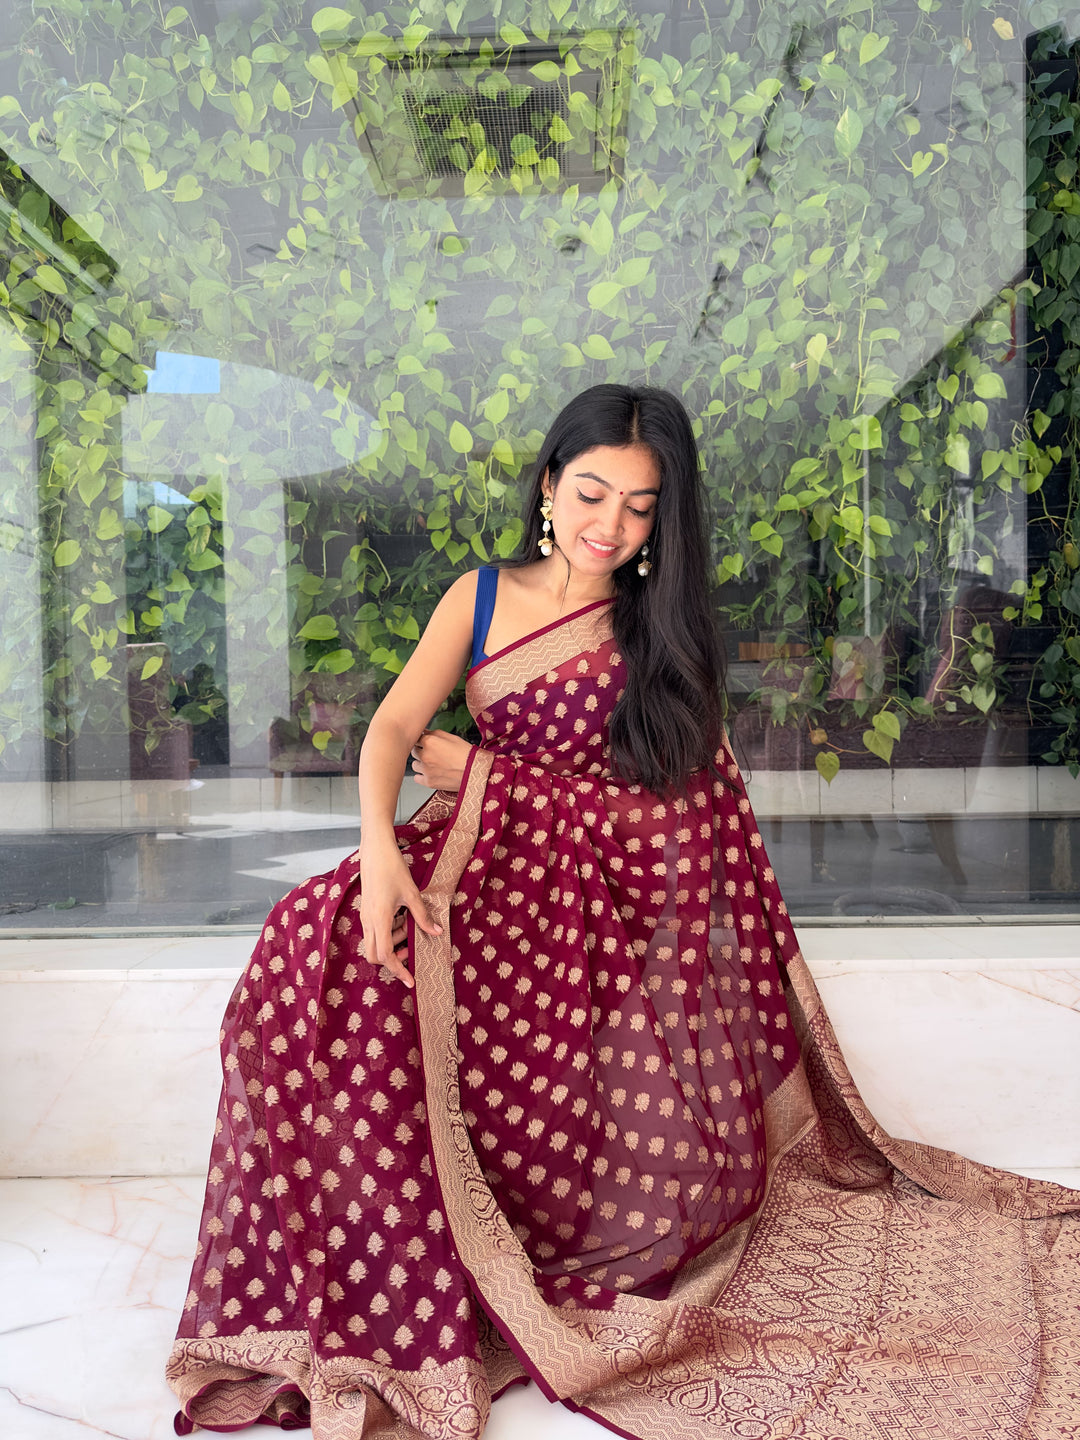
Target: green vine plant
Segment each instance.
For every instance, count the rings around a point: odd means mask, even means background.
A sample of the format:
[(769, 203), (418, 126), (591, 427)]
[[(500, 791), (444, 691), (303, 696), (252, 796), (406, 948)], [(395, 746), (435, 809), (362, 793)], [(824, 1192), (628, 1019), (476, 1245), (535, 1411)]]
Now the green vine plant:
[[(317, 716), (336, 696), (369, 710), (404, 662), (443, 589), (463, 567), (510, 556), (520, 541), (519, 480), (568, 393), (605, 379), (672, 387), (694, 413), (714, 512), (718, 616), (733, 645), (761, 666), (742, 703), (763, 736), (793, 733), (826, 781), (845, 765), (932, 757), (931, 737), (1026, 721), (1043, 737), (1042, 758), (1077, 772), (1080, 748), (1076, 273), (1080, 267), (1075, 19), (1050, 3), (924, 0), (905, 11), (868, 0), (809, 0), (797, 10), (632, 11), (619, 0), (423, 0), (371, 9), (266, 1), (253, 17), (225, 16), (210, 31), (182, 4), (18, 0), (0, 47), (0, 303), (0, 437), (9, 482), (0, 492), (0, 546), (35, 584), (9, 586), (0, 654), (1, 765), (21, 774), (29, 742), (43, 736), (58, 754), (129, 731), (128, 645), (165, 646), (175, 715), (197, 728), (227, 725), (234, 756), (257, 755), (275, 715), (262, 697), (286, 654), (300, 725), (328, 756), (348, 748)], [(162, 398), (171, 356), (213, 361), (217, 388)], [(1022, 633), (1034, 658), (1025, 676), (1011, 659)], [(469, 718), (457, 694), (442, 721), (463, 730)]]

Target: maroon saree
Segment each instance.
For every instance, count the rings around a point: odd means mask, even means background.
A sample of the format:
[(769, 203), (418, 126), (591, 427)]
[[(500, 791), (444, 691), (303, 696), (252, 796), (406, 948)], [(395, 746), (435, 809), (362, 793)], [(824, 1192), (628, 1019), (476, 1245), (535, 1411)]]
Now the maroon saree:
[(412, 933), (414, 993), (363, 960), (356, 856), (296, 889), (275, 907), (227, 1011), (222, 1037), (224, 1084), (194, 1273), (168, 1376), (182, 1404), (176, 1430), (311, 1425), (314, 1440), (471, 1440), (483, 1431), (492, 1396), (523, 1377), (626, 1437), (737, 1440), (1045, 1440), (1077, 1434), (1080, 1354), (1080, 1195), (884, 1135), (855, 1091), (800, 953), (735, 765), (725, 756), (729, 786), (700, 776), (681, 799), (664, 800), (610, 776), (604, 736), (622, 674), (606, 602), (589, 607), (499, 653), (471, 672), (466, 696), (483, 733), (457, 796), (437, 792), (398, 833), (399, 843), (445, 934)]

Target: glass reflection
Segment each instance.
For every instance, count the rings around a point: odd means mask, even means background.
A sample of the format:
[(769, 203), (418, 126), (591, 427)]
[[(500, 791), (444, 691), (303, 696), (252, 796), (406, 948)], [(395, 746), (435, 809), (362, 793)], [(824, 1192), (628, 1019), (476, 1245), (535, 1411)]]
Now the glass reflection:
[[(75, 13), (18, 11), (0, 48), (0, 323), (3, 854), (14, 858), (0, 901), (11, 924), (254, 921), (294, 877), (291, 859), (355, 841), (351, 777), (366, 721), (447, 583), (461, 568), (512, 553), (520, 533), (518, 482), (544, 424), (570, 390), (610, 377), (672, 386), (699, 416), (716, 521), (717, 615), (729, 639), (734, 734), (786, 893), (804, 915), (987, 914), (1074, 908), (1080, 748), (1080, 544), (1076, 531), (1077, 56), (1076, 25), (1063, 6), (900, 5), (837, 17), (828, 7), (702, 6), (695, 12), (510, 8), (494, 26), (466, 3), (343, 23), (343, 11), (286, 3), (173, 7), (163, 19), (89, 0)], [(468, 725), (458, 696), (443, 724)]]

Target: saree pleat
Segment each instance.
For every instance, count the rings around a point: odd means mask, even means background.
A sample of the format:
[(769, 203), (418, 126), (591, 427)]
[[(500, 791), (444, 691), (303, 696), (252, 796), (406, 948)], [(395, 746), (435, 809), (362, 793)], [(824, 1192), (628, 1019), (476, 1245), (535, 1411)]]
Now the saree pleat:
[(723, 776), (693, 776), (685, 794), (663, 799), (610, 774), (605, 727), (624, 675), (605, 603), (582, 610), (484, 662), (471, 673), (466, 696), (482, 732), (457, 795), (435, 794), (397, 837), (443, 935), (409, 932), (417, 987), (410, 993), (364, 960), (356, 854), (275, 905), (221, 1030), (224, 1081), (195, 1266), (168, 1377), (181, 1400), (177, 1432), (311, 1424), (314, 1440), (476, 1440), (496, 1394), (523, 1377), (625, 1436), (691, 1439), (1044, 1440), (1077, 1434), (1079, 1194), (885, 1135), (860, 1099), (800, 953), (734, 761), (722, 755)]

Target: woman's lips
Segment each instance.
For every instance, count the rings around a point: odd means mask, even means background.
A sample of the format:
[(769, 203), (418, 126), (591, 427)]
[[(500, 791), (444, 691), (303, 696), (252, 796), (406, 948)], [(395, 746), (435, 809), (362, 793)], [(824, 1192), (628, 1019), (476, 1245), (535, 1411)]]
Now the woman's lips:
[(594, 541), (582, 536), (582, 543), (599, 556), (606, 558), (618, 550), (618, 545)]

